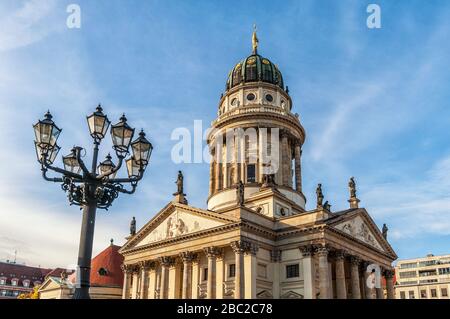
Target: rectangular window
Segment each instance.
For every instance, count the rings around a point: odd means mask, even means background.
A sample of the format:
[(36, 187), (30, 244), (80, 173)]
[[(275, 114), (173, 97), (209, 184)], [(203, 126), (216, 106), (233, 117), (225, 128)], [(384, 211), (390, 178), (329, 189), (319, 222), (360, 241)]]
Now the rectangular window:
[(409, 291), (409, 299), (415, 299), (414, 291)]
[(417, 277), (417, 275), (416, 271), (403, 271), (405, 272), (400, 272), (399, 275), (400, 278), (410, 278)]
[(431, 289), (431, 296), (432, 298), (436, 298), (437, 297), (437, 293), (436, 289)]
[(441, 275), (450, 274), (450, 267), (446, 267), (448, 268), (440, 268), (439, 270), (439, 274)]
[(400, 265), (400, 268), (403, 269), (411, 268), (415, 268), (417, 267), (417, 263), (415, 262), (413, 263), (405, 263)]
[(426, 260), (428, 261), (423, 261), (419, 262), (419, 267), (423, 267), (435, 265), (436, 264), (436, 260)]
[(426, 290), (421, 290), (420, 295), (421, 293), (421, 298), (425, 298), (426, 299), (427, 298), (427, 294)]
[(236, 265), (234, 264), (230, 264), (228, 268), (228, 277), (235, 277), (236, 271)]
[(204, 268), (203, 271), (203, 281), (207, 281), (208, 279), (208, 268)]
[(402, 291), (400, 293), (400, 299), (406, 299), (405, 293), (406, 292)]
[(447, 288), (442, 288), (441, 291), (441, 296), (444, 297), (448, 297), (448, 293)]
[(294, 264), (292, 265), (287, 265), (286, 268), (286, 278), (294, 278), (299, 277), (299, 264)]
[(252, 183), (256, 182), (256, 165), (254, 164), (248, 164), (247, 167), (247, 181), (248, 183)]

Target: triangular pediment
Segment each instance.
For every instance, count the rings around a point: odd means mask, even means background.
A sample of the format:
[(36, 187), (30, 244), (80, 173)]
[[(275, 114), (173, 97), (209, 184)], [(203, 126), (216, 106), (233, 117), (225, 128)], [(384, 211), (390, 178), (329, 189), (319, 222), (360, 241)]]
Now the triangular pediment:
[(121, 251), (132, 248), (143, 246), (168, 240), (180, 238), (186, 235), (211, 229), (222, 226), (226, 224), (236, 222), (233, 218), (209, 211), (203, 210), (182, 204), (174, 203), (170, 203), (164, 208), (153, 218), (134, 236), (125, 244)]
[(380, 250), (384, 250), (381, 245), (373, 231), (366, 221), (359, 215), (354, 216), (354, 217), (344, 221), (333, 226), (337, 229), (342, 231), (355, 238)]
[(350, 209), (346, 211), (336, 213), (325, 222), (329, 226), (352, 237), (389, 255), (394, 259), (398, 258), (387, 240), (383, 236), (381, 232), (366, 210), (362, 207), (357, 209)]
[(61, 288), (61, 284), (56, 280), (50, 277), (48, 277), (42, 284), (39, 288), (39, 291), (56, 289), (59, 288)]
[(304, 299), (304, 296), (296, 292), (292, 291), (288, 291), (282, 295), (281, 298), (284, 299)]

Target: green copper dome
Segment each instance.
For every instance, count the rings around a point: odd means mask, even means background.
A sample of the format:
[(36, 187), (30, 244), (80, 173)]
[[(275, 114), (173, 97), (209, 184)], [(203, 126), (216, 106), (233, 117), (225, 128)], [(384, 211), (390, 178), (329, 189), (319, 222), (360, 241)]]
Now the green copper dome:
[(229, 73), (226, 85), (226, 91), (242, 83), (255, 82), (259, 81), (273, 84), (278, 86), (284, 90), (284, 85), (282, 75), (276, 65), (266, 58), (260, 56), (254, 49), (254, 53), (237, 64)]

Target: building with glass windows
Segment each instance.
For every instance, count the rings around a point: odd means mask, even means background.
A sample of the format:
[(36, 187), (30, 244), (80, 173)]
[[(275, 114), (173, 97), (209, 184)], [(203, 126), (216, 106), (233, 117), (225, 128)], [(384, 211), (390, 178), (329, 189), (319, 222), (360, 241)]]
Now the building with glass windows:
[(450, 291), (450, 255), (435, 256), (430, 254), (425, 257), (413, 259), (399, 260), (395, 268), (396, 276), (396, 283), (395, 288), (396, 298), (401, 299), (448, 299)]
[(0, 299), (16, 299), (21, 294), (27, 294), (33, 291), (33, 288), (40, 285), (44, 280), (45, 276), (53, 270), (36, 267), (32, 267), (11, 262), (0, 262)]

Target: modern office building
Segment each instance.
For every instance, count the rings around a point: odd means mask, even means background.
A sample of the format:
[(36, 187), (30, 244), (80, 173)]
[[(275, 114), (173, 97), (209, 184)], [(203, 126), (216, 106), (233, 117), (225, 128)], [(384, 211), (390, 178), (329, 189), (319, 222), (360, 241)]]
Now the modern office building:
[(395, 287), (396, 298), (401, 299), (448, 299), (450, 290), (450, 255), (435, 256), (430, 254), (425, 257), (398, 261), (395, 269), (397, 281)]

